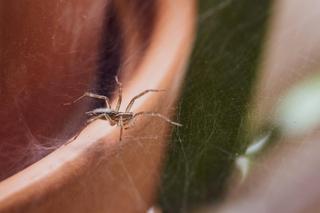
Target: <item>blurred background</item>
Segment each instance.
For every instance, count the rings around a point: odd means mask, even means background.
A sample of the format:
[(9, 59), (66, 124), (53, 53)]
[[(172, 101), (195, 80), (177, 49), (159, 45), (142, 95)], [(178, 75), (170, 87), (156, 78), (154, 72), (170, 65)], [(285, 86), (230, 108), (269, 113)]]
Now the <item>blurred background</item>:
[[(183, 124), (183, 128), (175, 128), (168, 145), (157, 191), (155, 205), (147, 212), (320, 212), (320, 186), (318, 182), (320, 176), (319, 138), (320, 128), (320, 27), (320, 2), (315, 0), (197, 0), (196, 28), (194, 46), (176, 110), (176, 120)], [(55, 150), (84, 126), (87, 119), (83, 113), (93, 107), (103, 106), (88, 100), (74, 108), (62, 105), (87, 91), (112, 96), (115, 89), (114, 76), (122, 70), (135, 70), (143, 59), (149, 46), (154, 22), (160, 15), (156, 13), (157, 1), (135, 1), (131, 3), (99, 0), (98, 6), (84, 0), (81, 7), (75, 7), (76, 1), (60, 3), (34, 1), (31, 7), (28, 1), (21, 2), (21, 8), (14, 3), (0, 3), (0, 27), (0, 54), (0, 93), (1, 97), (0, 118), (2, 124), (0, 150), (0, 181), (10, 177)], [(125, 71), (124, 79), (129, 80), (138, 73)], [(44, 13), (43, 7), (55, 9)], [(60, 6), (69, 9), (60, 13)], [(120, 29), (120, 23), (124, 24), (127, 30)], [(123, 5), (129, 9), (121, 12)], [(98, 41), (95, 37), (104, 38)]]
[[(317, 150), (320, 119), (319, 55), (320, 55), (319, 31), (316, 26), (320, 19), (319, 2), (310, 0), (302, 2), (285, 0), (265, 1), (244, 0), (240, 1), (213, 1), (199, 0), (198, 32), (180, 104), (178, 115), (185, 128), (175, 130), (162, 180), (160, 192), (159, 205), (167, 212), (308, 212), (317, 212), (320, 192), (318, 185), (319, 171)], [(201, 208), (206, 205), (215, 206), (211, 208)]]
[(257, 1), (249, 0), (235, 1), (231, 0), (219, 1), (212, 1), (200, 0), (198, 4), (198, 32), (185, 83), (183, 89), (183, 93), (178, 110), (178, 119), (184, 124), (183, 128), (175, 130), (170, 146), (169, 155), (163, 177), (163, 182), (160, 191), (160, 205), (170, 212), (180, 211), (185, 212), (200, 205), (222, 201), (225, 195), (229, 178), (234, 168), (234, 163), (237, 157), (242, 154), (249, 143), (247, 114), (250, 107), (250, 101), (253, 95), (253, 86), (257, 78), (264, 41), (269, 18), (271, 14), (271, 1)]

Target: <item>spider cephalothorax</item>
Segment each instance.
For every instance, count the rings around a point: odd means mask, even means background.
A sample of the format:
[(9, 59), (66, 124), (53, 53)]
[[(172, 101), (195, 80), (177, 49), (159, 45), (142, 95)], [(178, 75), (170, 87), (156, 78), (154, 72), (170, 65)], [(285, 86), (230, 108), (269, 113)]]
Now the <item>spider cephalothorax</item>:
[[(98, 108), (91, 111), (86, 112), (89, 116), (93, 116), (92, 120), (93, 118), (95, 121), (96, 116), (101, 116), (101, 119), (105, 119), (109, 121), (112, 126), (120, 123), (120, 120), (122, 120), (122, 122), (123, 126), (124, 126), (128, 125), (130, 121), (132, 121), (134, 114), (133, 112), (118, 112), (112, 109), (106, 108)], [(91, 123), (91, 119), (87, 121)]]

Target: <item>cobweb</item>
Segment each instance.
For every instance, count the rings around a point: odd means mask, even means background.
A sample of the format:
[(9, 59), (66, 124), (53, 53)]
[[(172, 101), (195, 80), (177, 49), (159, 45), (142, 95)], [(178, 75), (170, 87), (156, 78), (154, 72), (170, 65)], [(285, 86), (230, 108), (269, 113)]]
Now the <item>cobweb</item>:
[[(101, 48), (97, 55), (88, 55), (80, 49), (77, 53), (80, 57), (73, 57), (74, 51), (70, 50), (65, 52), (54, 52), (61, 44), (54, 40), (47, 43), (53, 46), (52, 52), (41, 50), (35, 51), (31, 55), (27, 47), (20, 52), (26, 55), (22, 60), (12, 63), (10, 58), (4, 58), (2, 65), (13, 64), (8, 69), (12, 72), (2, 72), (1, 81), (1, 94), (3, 98), (0, 110), (0, 119), (4, 125), (0, 130), (2, 138), (0, 145), (0, 180), (3, 180), (42, 158), (58, 148), (67, 141), (86, 125), (87, 118), (84, 112), (103, 105), (103, 103), (86, 99), (79, 103), (67, 105), (85, 92), (91, 92), (111, 97), (115, 86), (114, 77), (119, 69), (122, 46), (121, 36), (119, 36), (119, 24), (112, 5), (105, 5), (106, 15), (103, 28), (102, 39), (99, 43)], [(6, 52), (8, 56), (16, 54), (12, 47), (17, 43), (22, 42), (15, 36), (13, 41), (9, 40)], [(20, 32), (26, 37), (24, 41), (26, 46), (36, 45), (30, 36), (28, 30)], [(66, 63), (57, 60), (62, 56), (69, 57), (70, 61)], [(70, 28), (76, 27), (69, 16)], [(73, 43), (80, 42), (75, 34)], [(23, 14), (13, 14), (18, 17)], [(4, 16), (12, 16), (12, 14), (5, 14)], [(74, 15), (69, 10), (70, 16)], [(29, 60), (26, 64), (23, 60)], [(97, 64), (95, 68), (91, 66)]]
[(175, 130), (170, 146), (168, 158), (162, 178), (162, 185), (160, 189), (159, 204), (165, 212), (187, 212), (206, 204), (221, 201), (224, 197), (227, 187), (226, 183), (234, 167), (234, 163), (238, 156), (244, 152), (248, 142), (246, 127), (246, 115), (252, 87), (255, 77), (268, 14), (269, 2), (248, 0), (242, 1), (208, 1), (202, 0), (199, 5), (198, 34), (182, 96), (179, 108), (179, 120), (184, 124), (184, 128)]
[[(247, 0), (238, 1), (234, 0), (199, 0), (198, 34), (184, 86), (183, 95), (178, 105), (176, 120), (184, 124), (183, 128), (176, 128), (172, 135), (172, 140), (169, 145), (167, 160), (162, 177), (162, 183), (159, 190), (159, 206), (165, 212), (188, 212), (193, 208), (208, 202), (219, 201), (223, 198), (227, 181), (238, 155), (243, 153), (248, 142), (245, 137), (246, 117), (247, 108), (256, 71), (268, 13), (269, 1)], [(27, 87), (21, 88), (18, 92), (12, 93), (3, 102), (4, 110), (0, 111), (3, 127), (0, 131), (6, 138), (0, 145), (0, 180), (6, 178), (45, 156), (60, 146), (84, 126), (86, 119), (84, 112), (101, 104), (87, 101), (79, 105), (70, 107), (63, 106), (63, 103), (70, 102), (75, 98), (75, 94), (82, 95), (85, 90), (104, 95), (111, 96), (115, 86), (113, 77), (119, 70), (122, 63), (129, 63), (121, 60), (122, 42), (116, 18), (111, 9), (106, 18), (105, 34), (108, 34), (102, 42), (96, 75), (84, 83), (80, 80), (88, 76), (87, 68), (91, 59), (85, 60), (77, 65), (78, 72), (76, 73), (77, 83), (69, 84), (74, 77), (74, 73), (67, 73), (61, 78), (52, 74), (52, 81), (44, 86), (41, 81), (35, 83), (38, 93), (30, 93), (31, 88)], [(14, 91), (19, 79), (14, 79), (10, 82), (3, 82), (1, 91)], [(53, 66), (48, 56), (37, 56), (39, 60), (48, 60), (48, 67)], [(143, 141), (145, 137), (158, 137), (153, 135), (133, 138), (138, 141)], [(66, 116), (50, 116), (55, 110)], [(29, 72), (24, 67), (18, 67), (24, 77), (23, 72)], [(52, 128), (52, 123), (60, 123), (59, 128)], [(37, 107), (33, 112), (29, 107)], [(142, 17), (145, 10), (140, 11)], [(55, 104), (48, 106), (46, 102)], [(140, 198), (142, 206), (144, 201)], [(138, 191), (135, 196), (140, 196)], [(141, 6), (147, 3), (141, 2)], [(144, 147), (143, 143), (137, 143)], [(66, 88), (70, 93), (66, 93)]]

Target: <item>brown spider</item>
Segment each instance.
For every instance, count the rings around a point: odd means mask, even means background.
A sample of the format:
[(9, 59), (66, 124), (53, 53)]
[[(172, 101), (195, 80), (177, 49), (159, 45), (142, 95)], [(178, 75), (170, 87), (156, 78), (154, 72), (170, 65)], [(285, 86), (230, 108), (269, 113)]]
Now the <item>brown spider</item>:
[(121, 105), (122, 99), (122, 86), (116, 75), (115, 80), (118, 86), (118, 91), (119, 91), (117, 103), (115, 109), (112, 109), (108, 98), (105, 96), (87, 92), (85, 93), (74, 101), (72, 102), (74, 103), (85, 97), (89, 97), (104, 100), (106, 107), (94, 109), (85, 113), (93, 117), (86, 122), (90, 123), (98, 119), (101, 119), (109, 121), (110, 125), (113, 126), (115, 125), (120, 126), (120, 135), (119, 139), (122, 140), (122, 135), (123, 129), (128, 129), (134, 121), (135, 118), (142, 115), (158, 117), (168, 122), (173, 125), (182, 126), (181, 124), (172, 121), (159, 113), (153, 112), (141, 112), (135, 113), (130, 111), (136, 99), (137, 99), (146, 94), (150, 92), (160, 92), (165, 90), (148, 89), (144, 91), (133, 97), (127, 106), (124, 112), (119, 111)]

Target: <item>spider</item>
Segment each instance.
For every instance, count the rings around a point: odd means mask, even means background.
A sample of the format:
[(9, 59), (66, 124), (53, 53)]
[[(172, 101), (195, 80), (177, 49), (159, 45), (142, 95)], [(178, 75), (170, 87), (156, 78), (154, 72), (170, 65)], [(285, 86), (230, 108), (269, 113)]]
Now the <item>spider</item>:
[(152, 116), (160, 118), (169, 123), (176, 126), (182, 126), (180, 123), (174, 122), (168, 118), (159, 113), (153, 112), (141, 112), (135, 113), (130, 111), (134, 103), (137, 99), (150, 92), (161, 92), (166, 90), (149, 89), (145, 90), (137, 95), (133, 97), (127, 106), (124, 112), (119, 111), (121, 106), (122, 98), (122, 85), (119, 81), (117, 76), (115, 76), (115, 80), (117, 84), (118, 88), (118, 98), (116, 106), (114, 109), (110, 105), (108, 97), (88, 92), (86, 92), (81, 96), (72, 102), (74, 103), (80, 100), (85, 97), (89, 97), (97, 99), (105, 100), (105, 107), (101, 108), (97, 108), (91, 111), (86, 112), (87, 116), (88, 115), (92, 117), (86, 123), (90, 123), (96, 120), (100, 119), (109, 121), (110, 125), (112, 126), (116, 125), (120, 127), (120, 133), (119, 140), (122, 140), (123, 129), (128, 129), (133, 123), (135, 119), (139, 116)]

